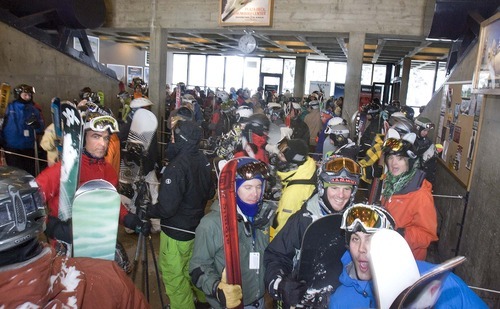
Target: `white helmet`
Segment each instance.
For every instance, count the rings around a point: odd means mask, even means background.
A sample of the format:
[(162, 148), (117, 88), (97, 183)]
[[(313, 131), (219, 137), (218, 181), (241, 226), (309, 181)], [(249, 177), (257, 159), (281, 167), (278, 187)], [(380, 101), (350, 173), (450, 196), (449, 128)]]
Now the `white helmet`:
[(219, 91), (216, 91), (216, 96), (219, 100), (219, 103), (223, 103), (229, 100), (229, 94), (225, 91), (221, 90), (217, 90)]
[(329, 134), (333, 133), (332, 131), (335, 126), (346, 123), (345, 122), (344, 119), (340, 117), (332, 117), (327, 123), (327, 125), (324, 132), (325, 134)]
[[(331, 127), (327, 127), (325, 130), (325, 133), (328, 134), (341, 135), (345, 138), (348, 138), (350, 133), (348, 128), (346, 125), (342, 124), (338, 124)], [(326, 132), (327, 131), (328, 129), (328, 132)]]
[(133, 100), (132, 100), (130, 104), (130, 108), (139, 108), (153, 105), (153, 104), (149, 99), (145, 98), (137, 98)]
[(253, 110), (250, 106), (244, 105), (240, 105), (242, 106), (239, 106), (235, 113), (236, 115), (236, 121), (239, 122), (243, 121), (247, 119), (251, 116), (253, 115)]

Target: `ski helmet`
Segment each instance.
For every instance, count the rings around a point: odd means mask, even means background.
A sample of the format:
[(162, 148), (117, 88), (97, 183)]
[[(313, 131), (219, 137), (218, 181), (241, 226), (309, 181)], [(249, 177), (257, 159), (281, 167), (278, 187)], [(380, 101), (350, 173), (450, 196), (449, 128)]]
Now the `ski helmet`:
[(248, 119), (247, 123), (246, 123), (243, 131), (246, 135), (247, 139), (249, 138), (250, 134), (250, 133), (254, 133), (260, 136), (266, 135), (269, 131), (270, 125), (270, 121), (265, 115), (261, 114), (252, 114)]
[[(382, 149), (385, 155), (385, 160), (391, 155), (396, 155), (408, 158), (410, 159), (409, 164), (409, 168), (411, 169), (417, 157), (415, 149), (413, 143), (408, 140), (404, 138), (388, 138), (384, 141)], [(411, 135), (415, 135), (413, 132)]]
[(396, 225), (395, 220), (390, 214), (390, 213), (380, 206), (364, 204), (359, 203), (347, 208), (343, 214), (341, 226), (340, 228), (346, 231), (346, 243), (349, 247), (350, 239), (352, 234), (360, 231), (371, 234), (374, 233), (380, 229), (390, 229), (394, 230)]
[(215, 94), (217, 99), (217, 103), (221, 104), (222, 103), (227, 102), (229, 99), (229, 94), (225, 91), (217, 90)]
[[(342, 124), (338, 124), (330, 128), (328, 133), (330, 138), (334, 143), (334, 145), (338, 147), (347, 144), (349, 135), (350, 134), (349, 129), (346, 125)], [(326, 134), (326, 129), (325, 132)]]
[(43, 197), (33, 176), (20, 169), (8, 166), (0, 166), (0, 193), (3, 204), (0, 208), (0, 252), (3, 252), (27, 242), (36, 239), (45, 229), (45, 221), (46, 217), (45, 204)]
[(401, 112), (404, 114), (406, 118), (412, 121), (413, 121), (415, 112), (414, 113), (414, 109), (412, 107), (408, 106), (404, 105), (406, 106), (401, 106)]
[(152, 101), (146, 98), (137, 98), (133, 100), (132, 100), (130, 104), (130, 108), (132, 108), (132, 109), (144, 107), (151, 106), (153, 105)]
[(326, 197), (325, 192), (327, 188), (333, 185), (351, 185), (353, 188), (351, 194), (351, 202), (352, 202), (356, 193), (359, 183), (361, 173), (361, 169), (357, 162), (347, 157), (333, 157), (322, 164), (318, 171), (318, 187), (319, 203), (327, 212), (331, 212), (331, 208), (326, 205), (330, 203)]
[(29, 93), (33, 98), (33, 96), (35, 92), (35, 88), (32, 86), (25, 84), (20, 84), (14, 88), (14, 96), (16, 100), (20, 99), (21, 92), (22, 93)]
[(327, 125), (324, 132), (326, 134), (331, 134), (334, 127), (341, 124), (346, 124), (346, 122), (343, 118), (339, 117), (334, 117), (328, 120)]
[(371, 102), (373, 103), (368, 104), (363, 107), (363, 111), (366, 113), (371, 115), (378, 114), (381, 110), (380, 104), (374, 103), (376, 102)]
[(394, 129), (402, 136), (413, 131), (413, 124), (410, 120), (405, 117), (402, 117), (398, 116), (399, 112), (395, 112), (388, 120), (390, 127)]
[(175, 142), (177, 144), (192, 144), (197, 145), (200, 141), (202, 136), (201, 127), (194, 121), (187, 120), (185, 121), (177, 121), (173, 130)]
[(119, 127), (118, 123), (114, 117), (110, 115), (97, 112), (87, 112), (84, 119), (85, 123), (84, 124), (84, 130), (91, 130), (99, 132), (102, 132), (107, 130), (110, 134), (114, 133), (119, 132)]
[(435, 128), (435, 126), (429, 118), (418, 116), (415, 120), (415, 128), (420, 135), (420, 132), (425, 129), (431, 130)]
[[(238, 161), (237, 166), (237, 172), (235, 176), (236, 198), (237, 205), (239, 209), (244, 215), (252, 221), (257, 214), (259, 210), (262, 203), (263, 196), (265, 188), (265, 180), (270, 176), (268, 168), (266, 164), (253, 158), (247, 157), (241, 157), (241, 158), (234, 159)], [(251, 204), (247, 203), (240, 199), (239, 195), (237, 194), (238, 190), (242, 184), (248, 180), (252, 180), (253, 179), (258, 179), (262, 181), (261, 188), (261, 194), (257, 202)]]
[(287, 138), (284, 138), (278, 142), (278, 148), (285, 158), (288, 163), (295, 164), (299, 166), (303, 164), (307, 160), (307, 156), (309, 151), (308, 147), (304, 140), (300, 139), (292, 139), (288, 140)]
[(249, 106), (244, 104), (240, 106), (239, 106), (235, 112), (236, 116), (236, 122), (240, 123), (245, 122), (247, 121), (249, 117), (253, 115), (253, 109)]

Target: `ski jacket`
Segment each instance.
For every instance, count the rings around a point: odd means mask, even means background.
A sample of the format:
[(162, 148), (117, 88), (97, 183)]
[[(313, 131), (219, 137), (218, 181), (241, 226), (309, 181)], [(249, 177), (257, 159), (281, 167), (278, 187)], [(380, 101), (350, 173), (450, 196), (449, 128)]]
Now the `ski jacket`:
[(88, 258), (68, 258), (64, 256), (56, 256), (54, 249), (46, 247), (36, 257), (23, 262), (6, 266), (0, 268), (0, 307), (5, 308), (126, 308), (134, 309), (139, 308), (149, 308), (149, 305), (143, 295), (126, 274), (114, 261)]
[(308, 146), (310, 142), (310, 135), (309, 128), (307, 125), (301, 118), (297, 117), (296, 119), (291, 119), (290, 122), (290, 127), (293, 131), (292, 136), (291, 134), (291, 139), (301, 139), (305, 141)]
[[(205, 208), (208, 200), (213, 197), (215, 192), (211, 175), (211, 166), (205, 155), (199, 150), (197, 144), (188, 144), (186, 143), (164, 170), (160, 185), (158, 203), (150, 208), (150, 215), (154, 217), (160, 217), (162, 225), (174, 227), (194, 232), (205, 212)], [(162, 227), (162, 231), (170, 237), (176, 240), (183, 241), (191, 240), (195, 237), (193, 234), (171, 229), (166, 227)]]
[[(307, 157), (306, 161), (296, 169), (288, 172), (282, 172), (278, 171), (277, 174), (281, 180), (282, 186), (281, 197), (279, 201), (275, 222), (271, 231), (271, 236), (273, 237), (283, 228), (289, 217), (299, 210), (304, 203), (309, 199), (316, 188), (316, 182), (314, 178), (316, 171), (316, 162), (311, 157)], [(299, 183), (293, 184), (298, 181), (309, 181), (312, 183)]]
[[(8, 104), (5, 114), (2, 131), (1, 133), (4, 147), (12, 149), (34, 149), (35, 136), (34, 131), (35, 129), (36, 134), (43, 134), (45, 126), (42, 116), (39, 110), (34, 106), (33, 102), (23, 102), (16, 100)], [(32, 121), (34, 120), (39, 123), (31, 126), (26, 123)]]
[[(59, 209), (60, 178), (61, 172), (61, 162), (58, 162), (44, 170), (35, 178), (46, 200), (48, 208), (48, 218), (53, 217), (57, 218)], [(96, 160), (84, 154), (81, 157), (81, 163), (79, 181), (78, 187), (89, 180), (102, 179), (110, 182), (113, 186), (117, 187), (118, 183), (118, 176), (113, 167), (102, 159)], [(128, 212), (126, 208), (121, 203), (120, 210), (120, 222), (123, 222), (123, 218)]]
[[(274, 237), (272, 241), (266, 249), (264, 253), (264, 265), (266, 269), (265, 280), (266, 287), (269, 287), (274, 280), (279, 276), (287, 275), (291, 275), (295, 276), (296, 267), (299, 262), (299, 255), (304, 234), (308, 226), (314, 221), (326, 215), (321, 209), (319, 202), (319, 196), (315, 193), (301, 208), (301, 209), (291, 216), (278, 234)], [(277, 296), (270, 293), (274, 298)]]
[(121, 150), (119, 137), (116, 133), (112, 133), (114, 134), (111, 134), (107, 152), (105, 157), (105, 161), (109, 163), (115, 170), (117, 174), (119, 173), (120, 169), (120, 150)]
[(396, 229), (404, 229), (404, 237), (411, 249), (413, 254), (417, 260), (425, 260), (429, 244), (433, 241), (438, 240), (437, 231), (437, 217), (432, 194), (432, 186), (428, 181), (424, 179), (425, 174), (418, 169), (411, 181), (401, 191), (396, 193), (389, 198), (382, 197), (382, 206), (386, 208), (396, 221)]
[[(211, 207), (211, 211), (203, 217), (196, 231), (193, 253), (190, 263), (189, 270), (193, 283), (207, 295), (207, 300), (213, 308), (222, 308), (220, 303), (216, 299), (215, 294), (220, 281), (222, 272), (226, 265), (224, 251), (221, 217), (219, 201), (215, 200)], [(245, 227), (243, 221), (238, 221), (238, 232), (240, 260), (242, 283), (243, 304), (248, 305), (252, 304), (263, 297), (265, 292), (264, 279), (265, 270), (263, 262), (263, 252), (269, 242), (269, 229), (268, 225), (260, 229), (254, 228), (250, 235), (245, 234)], [(251, 251), (259, 254), (259, 269), (249, 269), (249, 260)]]
[[(368, 308), (373, 308), (377, 307), (375, 298), (372, 289), (372, 281), (363, 281), (351, 278), (348, 273), (353, 266), (351, 254), (347, 251), (342, 257), (343, 271), (339, 278), (341, 284), (332, 295), (330, 299), (329, 309)], [(441, 294), (437, 302), (433, 308), (439, 309), (450, 308), (479, 308), (488, 308), (486, 304), (469, 288), (465, 282), (453, 273), (450, 273), (443, 284)], [(416, 261), (420, 274), (422, 275), (428, 272), (436, 265), (422, 261)]]
[(304, 121), (309, 129), (310, 136), (309, 143), (307, 143), (311, 146), (316, 146), (317, 142), (316, 138), (318, 137), (318, 134), (321, 129), (323, 125), (321, 121), (320, 113), (320, 109), (313, 109), (305, 116)]

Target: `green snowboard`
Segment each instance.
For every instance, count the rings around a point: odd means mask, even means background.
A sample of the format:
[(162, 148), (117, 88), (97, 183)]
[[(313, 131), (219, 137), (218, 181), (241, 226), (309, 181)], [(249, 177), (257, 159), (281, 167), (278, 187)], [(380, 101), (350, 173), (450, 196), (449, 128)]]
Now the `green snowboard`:
[(76, 191), (73, 203), (72, 216), (73, 238), (73, 257), (88, 257), (114, 260), (115, 255), (120, 207), (120, 197), (113, 185), (105, 180), (100, 179), (86, 182)]

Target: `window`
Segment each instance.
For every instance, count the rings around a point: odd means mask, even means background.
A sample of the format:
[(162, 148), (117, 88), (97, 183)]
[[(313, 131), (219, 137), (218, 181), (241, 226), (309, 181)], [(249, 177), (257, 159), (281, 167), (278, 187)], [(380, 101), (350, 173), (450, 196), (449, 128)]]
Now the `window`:
[(412, 61), (408, 85), (408, 91), (407, 96), (406, 105), (418, 110), (418, 107), (426, 105), (430, 100), (433, 94), (434, 79), (435, 71), (435, 61)]
[(373, 70), (373, 79), (372, 83), (376, 82), (379, 83), (384, 83), (385, 81), (386, 70), (386, 66), (384, 65), (374, 65)]
[(237, 90), (242, 87), (243, 77), (244, 61), (244, 57), (233, 56), (229, 56), (231, 57), (226, 57), (225, 78), (224, 90), (229, 91), (232, 86)]
[(295, 79), (295, 74), (296, 60), (294, 59), (284, 59), (284, 63), (283, 78), (282, 83), (283, 81), (283, 91), (284, 93), (287, 89), (288, 90), (293, 94), (294, 93)]
[(214, 90), (218, 88), (223, 89), (224, 81), (224, 56), (208, 56), (207, 59), (206, 85), (206, 86)]
[(364, 85), (372, 85), (372, 69), (373, 65), (371, 64), (364, 64), (362, 65), (361, 80), (361, 84)]
[(309, 60), (307, 61), (306, 70), (306, 76), (305, 93), (308, 94), (311, 92), (309, 90), (310, 86), (310, 82), (313, 81), (326, 81), (327, 70), (328, 62), (324, 61), (319, 61)]
[(248, 88), (251, 92), (252, 95), (256, 92), (259, 85), (260, 71), (260, 67), (261, 59), (256, 57), (245, 57), (245, 63), (243, 81), (243, 87)]
[(186, 54), (174, 54), (173, 57), (173, 72), (172, 81), (174, 85), (181, 82), (187, 83), (187, 75), (188, 59), (188, 55)]
[(347, 63), (341, 62), (329, 62), (327, 81), (329, 81), (333, 84), (331, 88), (333, 89), (334, 84), (337, 83), (345, 84), (347, 69)]
[(188, 81), (187, 85), (189, 88), (193, 88), (196, 86), (204, 87), (205, 83), (205, 75), (206, 55), (189, 55), (189, 68)]
[(262, 65), (261, 72), (263, 73), (282, 74), (283, 70), (283, 59), (271, 58), (263, 58), (262, 61)]

